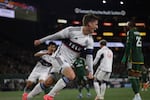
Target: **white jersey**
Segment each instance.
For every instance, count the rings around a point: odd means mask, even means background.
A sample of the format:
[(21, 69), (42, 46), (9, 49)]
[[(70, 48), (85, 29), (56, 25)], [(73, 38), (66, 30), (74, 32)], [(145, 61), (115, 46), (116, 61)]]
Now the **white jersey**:
[[(46, 54), (44, 55), (43, 55), (40, 57), (42, 61), (43, 60), (46, 62), (44, 63), (49, 63), (48, 67), (49, 66), (50, 67), (52, 65), (50, 65), (52, 61), (52, 55)], [(48, 51), (46, 50), (42, 50), (39, 52), (37, 53), (43, 53)]]
[(96, 65), (100, 59), (100, 57), (103, 57), (100, 62), (100, 66), (99, 64), (98, 69), (103, 70), (101, 71), (112, 72), (112, 68), (113, 58), (113, 52), (107, 47), (105, 46), (103, 47), (99, 50), (98, 51), (94, 60), (94, 65)]
[[(51, 55), (45, 54), (47, 55), (44, 55), (40, 57), (42, 59), (39, 60), (34, 68), (30, 74), (28, 78), (28, 80), (33, 82), (36, 83), (37, 79), (40, 80), (45, 80), (46, 79), (48, 75), (50, 70), (51, 70), (52, 66), (51, 61), (52, 63), (52, 59), (53, 59)], [(46, 50), (42, 50), (39, 52), (37, 53), (43, 53), (48, 51)]]
[(82, 51), (83, 50), (86, 48), (87, 52), (86, 60), (88, 61), (87, 64), (89, 67), (89, 71), (93, 72), (93, 62), (92, 49), (93, 51), (94, 42), (92, 36), (93, 35), (84, 35), (83, 32), (83, 27), (68, 27), (52, 35), (50, 35), (44, 38), (40, 39), (41, 42), (43, 42), (49, 39), (51, 40), (62, 39), (62, 43), (55, 53), (56, 55), (56, 57), (60, 56), (64, 58), (66, 62), (70, 65), (72, 64)]

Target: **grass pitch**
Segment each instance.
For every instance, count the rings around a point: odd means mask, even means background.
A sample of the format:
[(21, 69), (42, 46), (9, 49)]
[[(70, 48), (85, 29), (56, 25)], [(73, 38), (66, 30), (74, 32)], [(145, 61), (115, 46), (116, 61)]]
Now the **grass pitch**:
[[(132, 99), (134, 95), (131, 88), (107, 88), (105, 96), (105, 100), (132, 100)], [(94, 100), (94, 99), (96, 95), (96, 94), (93, 88), (90, 90), (92, 95), (90, 98), (87, 98), (86, 94), (86, 90), (84, 88), (83, 91), (83, 98), (81, 99), (77, 98), (78, 92), (78, 90), (76, 89), (64, 89), (56, 96), (55, 100)], [(22, 95), (23, 91), (14, 91), (8, 92), (4, 91), (6, 92), (0, 92), (0, 100), (21, 100)], [(140, 92), (142, 97), (142, 100), (150, 100), (150, 89), (147, 91), (142, 91)], [(41, 95), (36, 96), (33, 100), (43, 100), (43, 97), (44, 93), (39, 94)]]

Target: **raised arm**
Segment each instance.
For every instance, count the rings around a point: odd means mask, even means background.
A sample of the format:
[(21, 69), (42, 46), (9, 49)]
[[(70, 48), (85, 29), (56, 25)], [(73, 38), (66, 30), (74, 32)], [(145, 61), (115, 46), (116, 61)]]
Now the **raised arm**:
[(49, 53), (45, 50), (46, 51), (41, 51), (34, 54), (35, 57), (40, 57)]
[(69, 36), (69, 31), (70, 27), (68, 27), (64, 29), (51, 35), (49, 35), (45, 37), (34, 41), (34, 45), (39, 45), (47, 40), (54, 40), (68, 38)]

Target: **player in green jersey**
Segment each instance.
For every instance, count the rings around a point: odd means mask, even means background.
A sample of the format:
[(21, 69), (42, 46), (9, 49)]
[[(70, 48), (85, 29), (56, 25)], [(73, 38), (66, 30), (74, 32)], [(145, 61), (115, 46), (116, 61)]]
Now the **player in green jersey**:
[(87, 91), (87, 97), (90, 97), (91, 96), (88, 82), (87, 76), (87, 72), (85, 60), (84, 58), (78, 57), (74, 63), (73, 65), (75, 73), (77, 77), (76, 76), (78, 88), (79, 93), (78, 98), (82, 98), (83, 97), (82, 92), (83, 87), (85, 87)]
[(121, 62), (124, 63), (126, 63), (127, 60), (128, 72), (128, 74), (130, 82), (131, 82), (133, 91), (134, 91), (135, 95), (133, 99), (134, 100), (142, 100), (140, 95), (139, 93), (140, 87), (140, 83), (139, 78), (141, 75), (141, 67), (144, 63), (144, 59), (142, 51), (142, 39), (139, 32), (138, 33), (136, 26), (135, 28), (135, 23), (134, 21), (130, 21), (126, 24), (128, 24), (127, 28), (130, 30), (127, 32), (127, 37), (125, 50), (124, 55)]

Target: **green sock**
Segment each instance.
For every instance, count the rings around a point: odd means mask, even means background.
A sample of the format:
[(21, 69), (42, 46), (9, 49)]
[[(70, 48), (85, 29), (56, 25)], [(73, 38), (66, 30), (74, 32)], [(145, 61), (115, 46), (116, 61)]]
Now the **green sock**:
[(139, 79), (133, 78), (131, 80), (130, 78), (131, 85), (132, 83), (132, 88), (135, 94), (138, 93), (139, 93), (140, 85)]
[(136, 79), (137, 83), (137, 91), (139, 94), (140, 88), (140, 80), (138, 79)]

